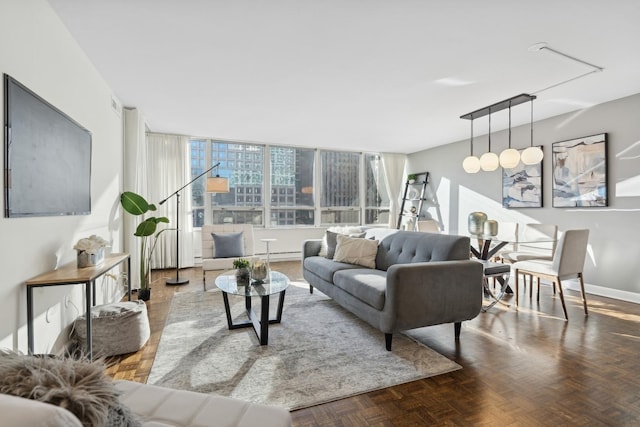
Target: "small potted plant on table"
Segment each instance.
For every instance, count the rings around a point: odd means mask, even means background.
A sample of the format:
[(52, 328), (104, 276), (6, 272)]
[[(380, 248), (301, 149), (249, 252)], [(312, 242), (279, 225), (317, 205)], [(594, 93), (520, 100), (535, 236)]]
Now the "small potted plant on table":
[(238, 284), (249, 284), (251, 274), (250, 269), (250, 261), (244, 258), (240, 258), (233, 261), (233, 266), (236, 270), (236, 280)]

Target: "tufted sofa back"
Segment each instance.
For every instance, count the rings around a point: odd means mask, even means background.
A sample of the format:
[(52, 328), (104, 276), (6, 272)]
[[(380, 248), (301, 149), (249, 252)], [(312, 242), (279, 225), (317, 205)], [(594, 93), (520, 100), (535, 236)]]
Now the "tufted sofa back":
[(470, 237), (463, 236), (406, 231), (395, 231), (370, 229), (367, 233), (367, 238), (372, 238), (380, 241), (376, 258), (376, 269), (386, 271), (391, 265), (421, 262), (459, 260), (468, 260), (470, 253)]

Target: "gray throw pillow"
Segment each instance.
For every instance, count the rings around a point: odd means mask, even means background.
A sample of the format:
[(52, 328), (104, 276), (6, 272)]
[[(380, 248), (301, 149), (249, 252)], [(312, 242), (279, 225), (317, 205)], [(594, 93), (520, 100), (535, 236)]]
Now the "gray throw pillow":
[(211, 233), (214, 241), (214, 258), (223, 258), (240, 257), (244, 256), (244, 245), (243, 232), (235, 232), (233, 233)]
[[(334, 257), (337, 244), (337, 235), (345, 235), (345, 233), (338, 233), (327, 230), (326, 232), (327, 250), (326, 258), (333, 259)], [(346, 234), (350, 237), (359, 238), (365, 238), (366, 231), (361, 233), (354, 233)]]

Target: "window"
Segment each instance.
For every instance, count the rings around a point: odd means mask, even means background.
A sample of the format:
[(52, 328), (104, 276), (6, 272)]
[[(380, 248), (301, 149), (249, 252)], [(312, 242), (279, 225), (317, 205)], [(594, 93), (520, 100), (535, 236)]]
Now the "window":
[[(192, 197), (193, 227), (201, 227), (205, 222), (205, 179), (203, 178), (194, 182), (191, 187)], [(197, 140), (191, 139), (191, 179), (195, 178), (206, 170), (205, 166), (206, 152), (206, 140)]]
[(321, 179), (322, 183), (321, 208), (321, 224), (360, 224), (360, 200), (359, 196), (360, 170), (360, 153), (325, 151), (321, 151)]
[(230, 143), (221, 141), (211, 141), (210, 165), (220, 162), (220, 167), (216, 170), (220, 176), (229, 178), (229, 193), (211, 194), (212, 224), (230, 223), (243, 224), (263, 225), (264, 210), (263, 195), (264, 169), (264, 146), (251, 144)]
[(192, 188), (193, 226), (200, 227), (205, 224), (246, 223), (258, 226), (303, 226), (345, 224), (388, 225), (389, 205), (389, 196), (386, 188), (380, 155), (333, 151), (319, 151), (315, 149), (277, 146), (267, 146), (206, 139), (191, 139), (191, 176), (194, 178), (219, 161), (220, 165), (213, 173), (229, 179), (230, 193), (205, 193), (205, 178), (194, 182)]
[(364, 159), (365, 163), (364, 167), (365, 171), (365, 218), (364, 223), (368, 225), (388, 225), (389, 221), (390, 199), (384, 176), (384, 172), (380, 155), (376, 154), (365, 154)]
[(270, 171), (271, 177), (270, 226), (297, 225), (314, 225), (314, 186), (313, 182), (315, 150), (311, 149), (284, 147), (270, 147)]

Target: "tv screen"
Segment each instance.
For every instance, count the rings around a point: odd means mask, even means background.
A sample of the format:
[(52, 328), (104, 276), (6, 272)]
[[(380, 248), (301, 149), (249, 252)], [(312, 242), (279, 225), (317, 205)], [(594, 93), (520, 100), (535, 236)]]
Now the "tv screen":
[(4, 184), (5, 188), (5, 217), (25, 217), (75, 215), (86, 215), (91, 213), (91, 156), (92, 136), (90, 132), (61, 111), (50, 104), (10, 76), (4, 74), (5, 164)]

